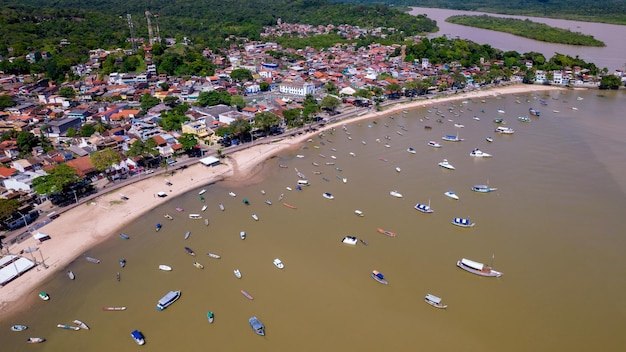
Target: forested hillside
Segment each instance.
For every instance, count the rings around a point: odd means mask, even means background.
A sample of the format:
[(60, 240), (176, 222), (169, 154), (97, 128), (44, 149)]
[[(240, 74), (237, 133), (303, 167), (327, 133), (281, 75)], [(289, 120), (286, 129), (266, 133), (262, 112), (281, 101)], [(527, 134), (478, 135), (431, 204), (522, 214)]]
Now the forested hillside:
[(599, 1), (581, 0), (513, 0), (509, 1), (495, 0), (337, 0), (344, 3), (357, 4), (369, 4), (384, 3), (389, 5), (404, 6), (430, 7), (474, 11), (479, 11), (504, 14), (556, 18), (584, 21), (610, 23), (626, 25), (626, 0), (603, 0)]

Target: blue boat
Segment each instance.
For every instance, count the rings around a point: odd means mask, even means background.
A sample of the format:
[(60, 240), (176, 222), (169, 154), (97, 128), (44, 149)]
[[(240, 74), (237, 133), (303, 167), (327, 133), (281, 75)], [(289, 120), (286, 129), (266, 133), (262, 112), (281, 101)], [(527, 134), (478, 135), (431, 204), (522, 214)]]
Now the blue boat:
[(476, 192), (483, 193), (487, 193), (492, 192), (497, 190), (497, 188), (491, 187), (490, 187), (487, 185), (473, 185), (471, 189)]
[(257, 335), (263, 336), (265, 335), (264, 326), (262, 322), (256, 317), (251, 317), (249, 320), (250, 325)]
[(417, 210), (424, 213), (433, 213), (434, 211), (430, 206), (430, 200), (428, 205), (419, 203), (418, 203), (413, 207)]
[(120, 238), (124, 239), (128, 239), (131, 238), (127, 235), (123, 233), (120, 233), (119, 236)]
[(163, 226), (159, 223), (157, 223), (155, 229), (156, 232), (160, 231), (160, 230), (162, 227)]
[(125, 258), (123, 258), (119, 260), (120, 267), (124, 268), (126, 264), (126, 262)]
[(376, 270), (373, 270), (371, 274), (371, 277), (381, 284), (387, 285), (388, 283), (383, 274)]
[(173, 303), (180, 298), (181, 292), (182, 291), (170, 291), (158, 301), (157, 308), (157, 310), (162, 311)]
[(446, 141), (455, 142), (459, 142), (464, 140), (462, 139), (460, 139), (458, 133), (456, 134), (458, 135), (444, 135), (446, 136), (442, 137), (442, 140)]
[(134, 330), (131, 332), (131, 336), (135, 341), (138, 345), (144, 345), (145, 343), (145, 339), (143, 335), (140, 331), (136, 330)]
[(453, 224), (457, 226), (464, 227), (471, 227), (475, 226), (475, 223), (472, 222), (468, 219), (464, 218), (460, 218), (456, 217), (458, 218), (453, 218), (452, 223)]

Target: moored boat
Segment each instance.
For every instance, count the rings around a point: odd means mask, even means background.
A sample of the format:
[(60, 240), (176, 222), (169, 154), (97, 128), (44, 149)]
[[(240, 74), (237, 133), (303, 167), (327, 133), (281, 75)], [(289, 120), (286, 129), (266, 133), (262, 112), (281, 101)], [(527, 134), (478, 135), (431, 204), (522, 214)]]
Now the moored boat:
[(216, 259), (220, 259), (221, 257), (220, 255), (212, 253), (207, 253), (207, 257), (208, 256), (211, 258)]
[(252, 328), (256, 334), (261, 335), (259, 336), (264, 336), (265, 334), (264, 326), (262, 322), (256, 317), (252, 317), (249, 319), (249, 323)]
[(189, 219), (202, 219), (202, 216), (199, 214), (190, 214), (188, 215)]
[(456, 135), (446, 135), (442, 137), (442, 140), (452, 142), (459, 142), (464, 140), (460, 138), (459, 137), (458, 132)]
[(473, 185), (471, 189), (476, 192), (481, 193), (487, 193), (492, 192), (497, 190), (497, 188), (491, 187), (487, 185)]
[(441, 298), (433, 295), (431, 294), (426, 294), (424, 301), (430, 305), (437, 308), (443, 309), (447, 308), (447, 305), (444, 305)]
[(501, 126), (498, 126), (495, 130), (494, 132), (502, 134), (514, 134), (514, 130), (510, 128)]
[(203, 189), (197, 193), (200, 195), (201, 195), (205, 193), (206, 191), (206, 189)]
[(293, 209), (297, 209), (297, 207), (293, 205), (286, 203), (282, 203), (283, 205), (289, 208)]
[(119, 261), (120, 267), (124, 268), (126, 264), (126, 262), (125, 258), (121, 258)]
[(358, 242), (358, 240), (356, 237), (352, 236), (346, 236), (342, 239), (342, 243), (355, 246)]
[(457, 266), (462, 269), (474, 274), (482, 276), (491, 277), (499, 277), (503, 275), (502, 273), (492, 269), (491, 267), (487, 266), (482, 263), (477, 262), (464, 258), (460, 259), (462, 260), (457, 261)]
[(474, 148), (470, 153), (470, 156), (480, 158), (488, 158), (492, 157), (492, 155), (488, 153), (482, 151), (478, 148)]
[(454, 192), (450, 190), (445, 192), (444, 191), (444, 195), (450, 198), (455, 200), (459, 200), (459, 199), (458, 195)]
[(420, 203), (418, 203), (413, 207), (417, 210), (424, 213), (433, 213), (434, 211), (430, 206), (430, 200), (428, 204), (428, 205)]
[(89, 328), (87, 324), (79, 320), (73, 320), (73, 323), (77, 325), (80, 329), (89, 330)]
[(475, 223), (471, 222), (470, 219), (466, 218), (461, 218), (455, 217), (454, 219), (453, 217), (452, 224), (453, 224), (460, 227), (474, 227), (475, 225)]
[(415, 154), (416, 152), (416, 151), (413, 147), (409, 147), (407, 150), (407, 152), (412, 153), (410, 154)]
[(235, 269), (234, 268), (233, 272), (236, 278), (241, 279), (242, 275), (240, 271), (241, 270)]
[(185, 250), (189, 255), (194, 256), (195, 256), (195, 252), (190, 248), (188, 247), (184, 247)]
[(193, 263), (194, 266), (199, 269), (203, 269), (204, 267), (205, 266), (200, 263), (196, 261), (196, 262)]
[(204, 222), (205, 226), (209, 226), (209, 219), (204, 219)]
[(57, 327), (63, 329), (69, 330), (76, 331), (80, 330), (80, 328), (76, 326), (71, 326), (63, 324), (57, 324)]
[(25, 325), (18, 324), (11, 326), (11, 331), (13, 331), (17, 332), (26, 330), (28, 327)]
[(246, 232), (244, 231), (240, 231), (240, 238), (243, 240), (245, 240), (246, 236)]
[(485, 138), (487, 142), (492, 143), (493, 142), (493, 138), (491, 137), (487, 137)]
[(254, 214), (253, 212), (252, 217), (256, 222), (257, 220), (258, 222), (259, 218), (255, 212)]
[(224, 205), (221, 203), (219, 203), (219, 207), (221, 211), (224, 211), (225, 209)]
[(170, 220), (173, 220), (173, 217), (172, 216), (168, 214), (164, 214), (164, 217)]
[(129, 236), (123, 233), (120, 233), (119, 236), (120, 238), (125, 239), (126, 239), (126, 240), (130, 238)]
[(172, 269), (171, 267), (167, 265), (162, 264), (158, 266), (159, 270), (166, 271), (171, 271)]
[(455, 168), (454, 166), (449, 163), (447, 159), (442, 159), (444, 160), (438, 163), (439, 166), (447, 169), (454, 170)]
[(138, 345), (144, 345), (145, 343), (145, 339), (143, 335), (140, 331), (136, 330), (134, 330), (131, 332), (131, 336)]
[(355, 215), (362, 217), (364, 216), (364, 213), (360, 210), (356, 210), (354, 211)]
[(390, 190), (390, 195), (397, 198), (403, 198), (403, 195), (399, 192), (396, 190), (392, 190), (391, 192)]
[(330, 200), (334, 199), (334, 197), (331, 193), (327, 192), (325, 192), (324, 194), (323, 192), (323, 197), (327, 199), (331, 199)]
[(190, 231), (187, 231), (184, 236), (184, 238), (185, 240), (189, 238), (191, 233)]
[(208, 207), (208, 205), (203, 205), (201, 209), (202, 212), (206, 211)]
[(429, 141), (427, 145), (430, 147), (436, 148), (440, 148), (443, 146), (437, 142), (433, 141)]
[(75, 278), (75, 273), (74, 275), (73, 271), (68, 271), (67, 274), (70, 280), (74, 280)]
[(239, 291), (241, 292), (243, 296), (250, 300), (253, 300), (254, 299), (253, 296), (252, 296), (244, 290)]
[(158, 223), (157, 223), (155, 227), (155, 230), (156, 232), (160, 231), (161, 227), (162, 229), (162, 224)]
[(371, 277), (378, 282), (382, 284), (387, 285), (388, 283), (383, 274), (376, 270), (373, 270), (371, 274)]
[(105, 311), (125, 311), (127, 308), (125, 306), (121, 306), (119, 307), (102, 307), (102, 310)]
[(91, 257), (86, 257), (86, 260), (90, 262), (98, 264), (98, 263), (102, 263), (101, 262), (99, 259)]
[(26, 342), (31, 344), (40, 343), (44, 342), (45, 340), (44, 338), (36, 337), (30, 337), (28, 338), (27, 338)]
[(170, 291), (158, 301), (157, 306), (157, 310), (161, 311), (162, 310), (163, 310), (172, 304), (177, 300), (179, 299), (181, 295), (181, 291), (177, 290), (179, 291)]
[(284, 265), (280, 259), (279, 258), (275, 258), (273, 261), (273, 264), (279, 269), (284, 269)]
[(47, 301), (51, 298), (50, 297), (46, 292), (42, 291), (38, 294), (39, 298), (45, 301)]
[(207, 319), (209, 323), (213, 323), (214, 319), (214, 313), (211, 311), (210, 310), (207, 314)]
[(235, 197), (236, 197), (236, 194), (235, 193), (231, 191), (232, 192), (227, 193), (230, 195), (228, 196)]
[(380, 233), (390, 237), (396, 237), (396, 233), (394, 232), (389, 231), (379, 228), (377, 228), (377, 231)]

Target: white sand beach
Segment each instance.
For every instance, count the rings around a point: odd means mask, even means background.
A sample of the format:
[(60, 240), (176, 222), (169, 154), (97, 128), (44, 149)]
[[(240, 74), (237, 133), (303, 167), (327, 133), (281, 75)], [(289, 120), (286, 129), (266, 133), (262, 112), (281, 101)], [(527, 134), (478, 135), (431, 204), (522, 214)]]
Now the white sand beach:
[[(318, 133), (319, 131), (274, 141), (266, 144), (258, 144), (244, 150), (228, 155), (221, 165), (210, 167), (197, 163), (166, 178), (171, 181), (172, 186), (166, 186), (163, 175), (153, 176), (100, 196), (94, 200), (63, 213), (60, 217), (39, 230), (50, 235), (52, 239), (41, 243), (31, 238), (11, 247), (11, 252), (15, 253), (27, 247), (39, 247), (48, 269), (31, 270), (0, 289), (0, 311), (7, 312), (19, 311), (22, 307), (20, 297), (37, 294), (34, 291), (39, 283), (51, 275), (66, 267), (69, 263), (89, 249), (111, 236), (117, 236), (118, 230), (152, 209), (174, 197), (193, 190), (195, 192), (208, 184), (224, 179), (235, 181), (244, 181), (255, 174), (259, 164), (271, 157), (290, 148), (295, 147)], [(329, 129), (347, 123), (398, 113), (405, 110), (457, 100), (476, 99), (504, 94), (517, 94), (560, 89), (555, 87), (538, 85), (521, 85), (516, 85), (452, 95), (430, 100), (420, 100), (394, 105), (381, 112), (374, 112), (344, 120), (323, 127)], [(166, 192), (169, 197), (160, 198), (155, 195), (159, 192)], [(116, 228), (111, 227), (111, 219), (116, 219)], [(127, 201), (120, 201), (120, 194), (127, 196)], [(37, 253), (37, 260), (41, 259)]]

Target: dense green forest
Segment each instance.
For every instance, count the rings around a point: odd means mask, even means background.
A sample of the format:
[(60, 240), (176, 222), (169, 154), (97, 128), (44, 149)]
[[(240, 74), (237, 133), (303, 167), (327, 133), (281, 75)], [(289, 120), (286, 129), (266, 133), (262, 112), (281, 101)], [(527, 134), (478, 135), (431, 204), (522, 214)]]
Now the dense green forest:
[(504, 18), (485, 15), (475, 16), (464, 16), (452, 16), (446, 19), (446, 22), (462, 25), (510, 33), (515, 35), (545, 42), (585, 46), (606, 46), (605, 43), (596, 39), (592, 36), (573, 32), (568, 30), (552, 27), (545, 24), (531, 21), (527, 19), (524, 20), (512, 18)]
[(502, 14), (555, 18), (593, 22), (609, 23), (626, 25), (626, 0), (603, 0), (599, 1), (581, 0), (514, 0), (510, 1), (494, 0), (337, 0), (344, 3), (357, 4), (373, 4), (382, 3), (390, 5), (442, 8), (471, 11), (478, 11)]

